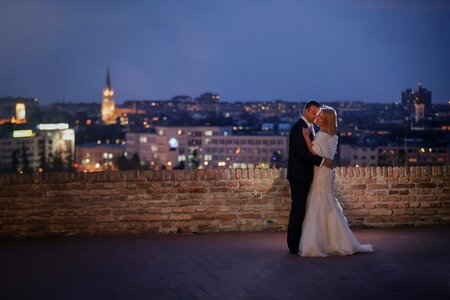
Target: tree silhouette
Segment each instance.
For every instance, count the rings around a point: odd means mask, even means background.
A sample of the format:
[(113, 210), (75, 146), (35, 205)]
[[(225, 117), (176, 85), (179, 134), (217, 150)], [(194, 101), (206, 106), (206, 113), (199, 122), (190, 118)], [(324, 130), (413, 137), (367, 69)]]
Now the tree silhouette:
[(60, 172), (64, 170), (63, 160), (62, 159), (60, 154), (58, 153), (55, 154), (52, 165), (52, 171)]
[(137, 170), (141, 169), (141, 167), (140, 158), (138, 153), (135, 153), (132, 158), (131, 161), (131, 169), (133, 170)]
[(27, 155), (25, 143), (22, 143), (22, 160), (23, 172), (28, 173), (26, 172), (30, 172), (30, 164), (28, 159), (28, 155)]
[(14, 149), (12, 153), (12, 163), (10, 169), (11, 172), (17, 172), (18, 164), (19, 158), (18, 160), (19, 151), (18, 149)]
[(121, 170), (129, 170), (130, 168), (130, 163), (128, 159), (126, 158), (124, 154), (122, 154), (117, 160), (118, 169)]
[(195, 148), (192, 152), (192, 157), (190, 161), (191, 165), (193, 169), (198, 169), (200, 164), (200, 158), (199, 160), (198, 150), (196, 149)]
[(185, 168), (185, 161), (181, 161), (178, 165), (173, 168), (176, 170), (184, 170)]
[(74, 164), (71, 153), (68, 153), (66, 157), (67, 161), (67, 170), (70, 172), (75, 172)]
[(41, 148), (43, 150), (40, 153), (40, 167), (43, 171), (47, 171), (49, 168), (49, 166), (47, 162), (46, 154), (45, 145)]

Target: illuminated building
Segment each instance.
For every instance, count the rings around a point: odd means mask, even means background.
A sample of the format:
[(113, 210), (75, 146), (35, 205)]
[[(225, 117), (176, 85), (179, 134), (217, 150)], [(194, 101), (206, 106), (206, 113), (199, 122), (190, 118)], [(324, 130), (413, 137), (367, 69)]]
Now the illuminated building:
[(75, 140), (75, 134), (73, 129), (69, 129), (67, 124), (39, 124), (36, 130), (29, 129), (21, 130), (14, 130), (7, 135), (0, 138), (0, 168), (3, 170), (8, 170), (14, 165), (15, 171), (21, 171), (28, 167), (29, 170), (37, 171), (40, 169), (50, 169), (61, 170), (69, 168), (74, 160)]
[(40, 134), (45, 136), (46, 145), (46, 149), (45, 154), (47, 156), (47, 160), (52, 167), (56, 162), (61, 162), (63, 166), (67, 167), (74, 162), (75, 154), (75, 133), (73, 129), (69, 129), (68, 124), (62, 123), (60, 125), (56, 124), (39, 124), (38, 127), (40, 131)]
[(16, 113), (15, 116), (12, 117), (11, 122), (11, 123), (20, 124), (25, 124), (26, 122), (26, 108), (24, 103), (19, 99), (19, 102), (16, 103), (16, 110), (15, 108)]
[(358, 146), (353, 145), (349, 144), (339, 144), (339, 153), (340, 164), (344, 166), (348, 165), (357, 166), (355, 165), (362, 166), (376, 166), (378, 163), (378, 151), (376, 147)]
[(115, 102), (114, 99), (114, 91), (111, 86), (109, 67), (107, 70), (106, 86), (103, 90), (103, 97), (101, 109), (101, 113), (103, 122), (108, 125), (115, 124), (116, 124)]
[(128, 119), (130, 115), (136, 115), (145, 113), (145, 111), (136, 109), (136, 105), (134, 108), (125, 108), (117, 107), (115, 103), (114, 96), (114, 91), (111, 85), (109, 67), (107, 70), (106, 86), (103, 90), (103, 97), (101, 109), (102, 121), (107, 125), (112, 125), (117, 123), (117, 118), (120, 118), (120, 125), (128, 125), (129, 120)]
[(447, 148), (443, 147), (437, 147), (427, 148), (415, 146), (409, 146), (405, 151), (404, 147), (385, 146), (383, 147), (378, 147), (378, 166), (399, 166), (408, 165), (412, 166), (417, 165), (417, 166), (442, 165), (447, 165), (449, 161), (449, 153)]
[[(44, 136), (36, 136), (36, 133), (31, 130), (16, 130), (11, 132), (9, 137), (4, 137), (0, 138), (0, 170), (22, 171), (27, 163), (29, 169), (37, 169), (40, 164), (40, 153), (44, 143)], [(13, 170), (13, 166), (15, 163), (15, 170)], [(27, 162), (24, 161), (26, 158)]]
[(377, 146), (371, 147), (342, 144), (339, 149), (340, 155), (340, 166), (402, 166), (407, 165), (411, 166), (438, 165), (448, 165), (450, 153), (446, 147), (433, 147), (409, 146), (406, 150), (404, 146)]
[(243, 135), (235, 136), (231, 135), (231, 127), (200, 126), (196, 127), (173, 127), (155, 126), (155, 133), (126, 133), (126, 151), (129, 157), (137, 153), (141, 159), (156, 168), (163, 166), (169, 169), (184, 164), (186, 168), (199, 168), (208, 169), (221, 167), (230, 168), (267, 168), (273, 165), (275, 160), (278, 164), (283, 158), (287, 158), (288, 136), (271, 136)]
[(288, 136), (274, 136), (266, 135), (262, 136), (250, 135), (240, 135), (238, 136), (231, 136), (213, 137), (205, 147), (205, 160), (209, 160), (213, 166), (222, 166), (232, 168), (238, 168), (242, 169), (249, 168), (268, 168), (272, 166), (275, 160), (279, 160), (286, 159), (288, 155)]
[(91, 143), (80, 145), (76, 147), (76, 162), (78, 167), (77, 171), (93, 172), (94, 171), (117, 171), (117, 159), (124, 153), (125, 149), (125, 145), (119, 144), (104, 144)]
[(422, 87), (421, 82), (419, 82), (417, 91), (415, 91), (408, 89), (402, 92), (402, 106), (409, 111), (414, 113), (414, 117), (417, 122), (423, 119), (431, 110), (431, 105), (432, 95), (431, 91), (427, 90), (428, 89)]
[(0, 98), (0, 124), (12, 123), (19, 124), (23, 124), (27, 122), (26, 115), (29, 115), (35, 111), (39, 106), (39, 100), (36, 98), (14, 98), (9, 97), (5, 98)]

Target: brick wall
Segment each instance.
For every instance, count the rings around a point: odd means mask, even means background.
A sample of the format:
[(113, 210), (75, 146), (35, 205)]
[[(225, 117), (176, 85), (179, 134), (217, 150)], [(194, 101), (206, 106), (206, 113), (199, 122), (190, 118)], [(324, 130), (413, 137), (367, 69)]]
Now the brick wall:
[[(26, 175), (14, 174), (0, 175), (0, 236), (40, 236), (86, 234), (120, 234), (155, 233), (234, 231), (286, 230), (290, 205), (290, 194), (285, 169), (252, 170), (138, 171), (91, 173), (53, 173)], [(427, 225), (450, 224), (450, 179), (448, 166), (393, 168), (359, 168), (353, 167), (336, 169), (336, 194), (351, 225), (366, 226)]]

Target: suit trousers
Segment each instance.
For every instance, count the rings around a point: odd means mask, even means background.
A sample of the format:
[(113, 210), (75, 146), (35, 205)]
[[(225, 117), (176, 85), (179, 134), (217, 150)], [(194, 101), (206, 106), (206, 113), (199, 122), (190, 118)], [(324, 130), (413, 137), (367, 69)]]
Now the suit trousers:
[(292, 199), (289, 219), (287, 239), (287, 243), (290, 251), (293, 252), (298, 252), (301, 235), (302, 226), (305, 215), (306, 207), (306, 203), (310, 187), (312, 181), (294, 181), (290, 180), (291, 199)]

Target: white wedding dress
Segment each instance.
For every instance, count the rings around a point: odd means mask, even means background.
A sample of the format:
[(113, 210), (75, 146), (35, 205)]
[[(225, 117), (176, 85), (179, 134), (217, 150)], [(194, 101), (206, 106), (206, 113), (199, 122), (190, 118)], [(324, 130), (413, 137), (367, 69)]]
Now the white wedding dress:
[[(341, 207), (335, 196), (333, 188), (333, 184), (335, 176), (335, 171), (324, 166), (321, 167), (314, 167), (314, 175), (306, 205), (306, 215), (303, 223), (300, 244), (299, 255), (310, 257), (321, 257), (333, 255), (349, 255), (359, 252), (374, 252), (372, 245), (360, 245), (350, 229)], [(323, 132), (316, 133), (313, 143), (313, 150), (320, 156), (326, 158), (333, 159), (336, 152), (338, 138), (336, 135), (332, 136)]]

